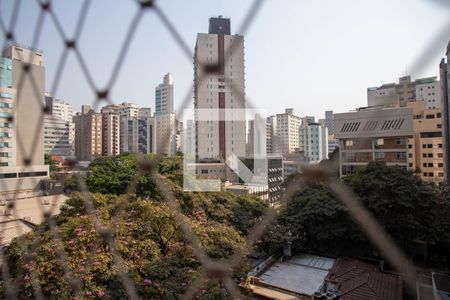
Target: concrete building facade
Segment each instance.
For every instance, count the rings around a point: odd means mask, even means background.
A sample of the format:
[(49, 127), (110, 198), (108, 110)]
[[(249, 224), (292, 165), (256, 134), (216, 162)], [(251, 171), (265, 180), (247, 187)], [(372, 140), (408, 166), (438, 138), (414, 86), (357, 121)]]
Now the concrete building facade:
[(44, 120), (44, 140), (45, 154), (62, 156), (64, 158), (73, 156), (73, 141), (71, 141), (71, 130), (74, 129), (73, 123), (63, 120), (52, 115), (45, 115)]
[(443, 149), (442, 126), (442, 114), (440, 109), (426, 109), (424, 101), (409, 102), (407, 106), (413, 108), (414, 136), (409, 139), (409, 143), (408, 145), (409, 151), (408, 156), (409, 168), (413, 170), (420, 169), (420, 176), (424, 182), (435, 183), (444, 183), (444, 166)]
[[(196, 155), (198, 161), (225, 161), (232, 153), (239, 157), (245, 156), (246, 140), (246, 126), (244, 108), (245, 110), (245, 76), (244, 53), (244, 36), (231, 35), (229, 19), (219, 17), (209, 19), (209, 33), (199, 33), (197, 36), (194, 59), (194, 109), (215, 110), (220, 111), (219, 115), (220, 121), (216, 119), (206, 120), (196, 120)], [(234, 120), (225, 120), (225, 109), (238, 109), (231, 114)]]
[(333, 111), (325, 111), (325, 125), (328, 129), (328, 134), (330, 135), (334, 135), (334, 124)]
[(170, 73), (167, 73), (163, 78), (163, 82), (155, 88), (155, 115), (161, 114), (170, 113), (174, 112), (174, 82), (172, 77)]
[(450, 71), (448, 65), (450, 61), (450, 40), (446, 51), (447, 61), (443, 58), (440, 64), (441, 95), (442, 112), (443, 122), (443, 128), (444, 164), (444, 173), (445, 181), (450, 184)]
[(423, 78), (412, 81), (410, 76), (404, 76), (399, 79), (399, 83), (393, 83), (383, 84), (378, 87), (367, 88), (367, 92), (368, 106), (399, 107), (405, 107), (409, 101), (425, 101), (425, 108), (433, 109), (441, 107), (440, 83), (436, 77)]
[(120, 127), (120, 113), (123, 112), (118, 106), (114, 105), (107, 105), (101, 109), (102, 121), (102, 156), (112, 156), (114, 157), (120, 154), (121, 145), (120, 140), (120, 134), (121, 136)]
[(304, 153), (306, 160), (311, 163), (318, 163), (322, 160), (328, 158), (328, 131), (327, 127), (320, 123), (310, 122), (303, 122), (299, 130), (299, 151)]
[(340, 154), (340, 172), (341, 176), (352, 174), (359, 168), (365, 166), (372, 161), (382, 161), (389, 165), (396, 165), (409, 170), (408, 155), (408, 140), (414, 136), (413, 117), (413, 108), (401, 108), (381, 108), (361, 109), (354, 112), (335, 114), (334, 118), (335, 122), (335, 136), (339, 140)]
[(154, 115), (154, 129), (152, 134), (154, 136), (152, 149), (153, 148), (155, 153), (171, 156), (176, 154), (176, 148), (177, 143), (176, 138), (176, 133), (177, 129), (176, 122), (175, 113), (165, 113), (167, 114)]
[(74, 116), (75, 130), (75, 156), (78, 161), (90, 161), (102, 155), (102, 115), (96, 112), (88, 105), (83, 105), (80, 113), (78, 113)]
[(284, 155), (288, 154), (293, 153), (299, 149), (299, 131), (302, 124), (302, 118), (298, 116), (294, 115), (293, 109), (286, 109), (284, 114), (276, 114), (276, 130), (273, 130), (273, 136), (275, 136), (275, 153), (279, 153)]
[(43, 52), (12, 45), (3, 50), (3, 57), (1, 61), (0, 98), (0, 191), (2, 198), (7, 199), (11, 193), (19, 193), (23, 191), (39, 192), (40, 188), (39, 184), (40, 180), (49, 177), (49, 166), (44, 164), (44, 129), (41, 123), (41, 114), (44, 104), (45, 75), (44, 58)]

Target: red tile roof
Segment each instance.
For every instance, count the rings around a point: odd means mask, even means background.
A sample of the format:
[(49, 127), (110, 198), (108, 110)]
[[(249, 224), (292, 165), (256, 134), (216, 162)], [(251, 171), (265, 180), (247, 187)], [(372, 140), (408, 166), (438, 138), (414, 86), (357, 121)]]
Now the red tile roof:
[(395, 300), (402, 299), (402, 282), (399, 276), (378, 271), (376, 266), (357, 260), (343, 258), (339, 258), (336, 262), (325, 280), (335, 284), (339, 290), (343, 300)]

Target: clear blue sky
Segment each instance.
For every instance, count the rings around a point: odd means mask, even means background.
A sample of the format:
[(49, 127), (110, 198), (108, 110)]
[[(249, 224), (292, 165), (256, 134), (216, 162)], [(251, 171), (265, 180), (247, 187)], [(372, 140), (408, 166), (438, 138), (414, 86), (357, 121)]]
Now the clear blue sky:
[[(245, 43), (246, 73), (246, 94), (256, 106), (267, 109), (271, 113), (282, 112), (285, 107), (294, 107), (297, 114), (322, 117), (325, 110), (344, 112), (366, 104), (366, 87), (396, 81), (398, 77), (406, 74), (418, 57), (450, 19), (450, 8), (439, 5), (438, 0), (380, 0), (376, 1), (358, 0), (267, 0), (246, 36)], [(166, 72), (172, 72), (175, 82), (175, 107), (179, 104), (193, 82), (193, 64), (179, 48), (154, 12), (147, 11), (136, 32), (116, 85), (112, 91), (111, 98), (115, 103), (127, 101), (154, 108), (154, 87), (159, 83)], [(137, 8), (134, 1), (93, 0), (91, 4), (84, 29), (78, 45), (98, 86), (105, 85), (118, 54), (128, 26)], [(237, 29), (253, 1), (241, 0), (161, 0), (157, 3), (174, 24), (188, 45), (193, 51), (197, 32), (208, 32), (208, 17), (222, 15), (231, 18), (233, 34)], [(56, 96), (69, 102), (78, 110), (82, 104), (92, 103), (94, 96), (83, 76), (73, 53), (69, 57)], [(38, 48), (44, 50), (46, 64), (47, 90), (52, 86), (58, 61), (63, 45), (53, 24), (47, 16)], [(37, 18), (38, 7), (33, 0), (22, 1), (15, 35), (19, 43), (30, 45)], [(57, 0), (51, 3), (69, 37), (73, 33), (82, 1)], [(413, 77), (437, 76), (439, 60), (444, 54), (448, 36), (440, 40), (434, 55), (429, 57), (430, 64), (418, 71)], [(8, 22), (14, 0), (3, 0), (0, 14)]]

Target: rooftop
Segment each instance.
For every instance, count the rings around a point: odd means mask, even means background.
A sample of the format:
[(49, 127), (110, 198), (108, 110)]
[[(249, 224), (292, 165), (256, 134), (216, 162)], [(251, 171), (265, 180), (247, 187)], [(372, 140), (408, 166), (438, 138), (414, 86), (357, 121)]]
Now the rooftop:
[(278, 261), (272, 265), (266, 270), (258, 276), (260, 282), (266, 285), (283, 290), (305, 295), (311, 295), (320, 289), (326, 276), (334, 264), (335, 260), (331, 258), (317, 256), (306, 254), (299, 254), (286, 261)]
[(10, 214), (5, 215), (4, 211), (8, 209), (6, 204), (9, 202), (4, 201), (0, 203), (0, 210), (3, 210), (3, 214), (0, 217), (0, 226), (1, 230), (0, 235), (0, 246), (2, 245), (9, 244), (14, 238), (31, 231), (33, 227), (43, 222), (44, 218), (44, 213), (48, 212), (52, 215), (58, 215), (61, 207), (67, 199), (67, 197), (63, 195), (54, 195), (56, 196), (32, 197), (34, 198), (19, 199), (14, 202), (14, 208), (12, 209)]
[(333, 283), (339, 291), (343, 299), (350, 300), (393, 300), (402, 299), (402, 282), (400, 277), (396, 275), (386, 273), (379, 271), (377, 266), (354, 259), (339, 258), (326, 278), (327, 283)]

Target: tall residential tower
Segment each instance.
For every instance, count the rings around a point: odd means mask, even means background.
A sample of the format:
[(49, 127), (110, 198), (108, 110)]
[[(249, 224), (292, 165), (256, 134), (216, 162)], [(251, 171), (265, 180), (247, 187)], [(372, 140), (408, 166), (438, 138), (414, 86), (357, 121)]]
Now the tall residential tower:
[[(242, 117), (245, 107), (245, 77), (244, 54), (244, 36), (231, 35), (230, 20), (220, 16), (216, 18), (209, 18), (209, 33), (198, 33), (197, 38), (194, 59), (194, 107), (198, 110), (211, 110), (211, 114), (214, 115), (214, 110), (219, 111), (211, 120), (197, 119), (196, 126), (196, 155), (198, 161), (225, 161), (233, 152), (237, 157), (245, 155), (246, 139), (246, 130), (245, 113)], [(231, 110), (225, 119), (225, 109)]]

